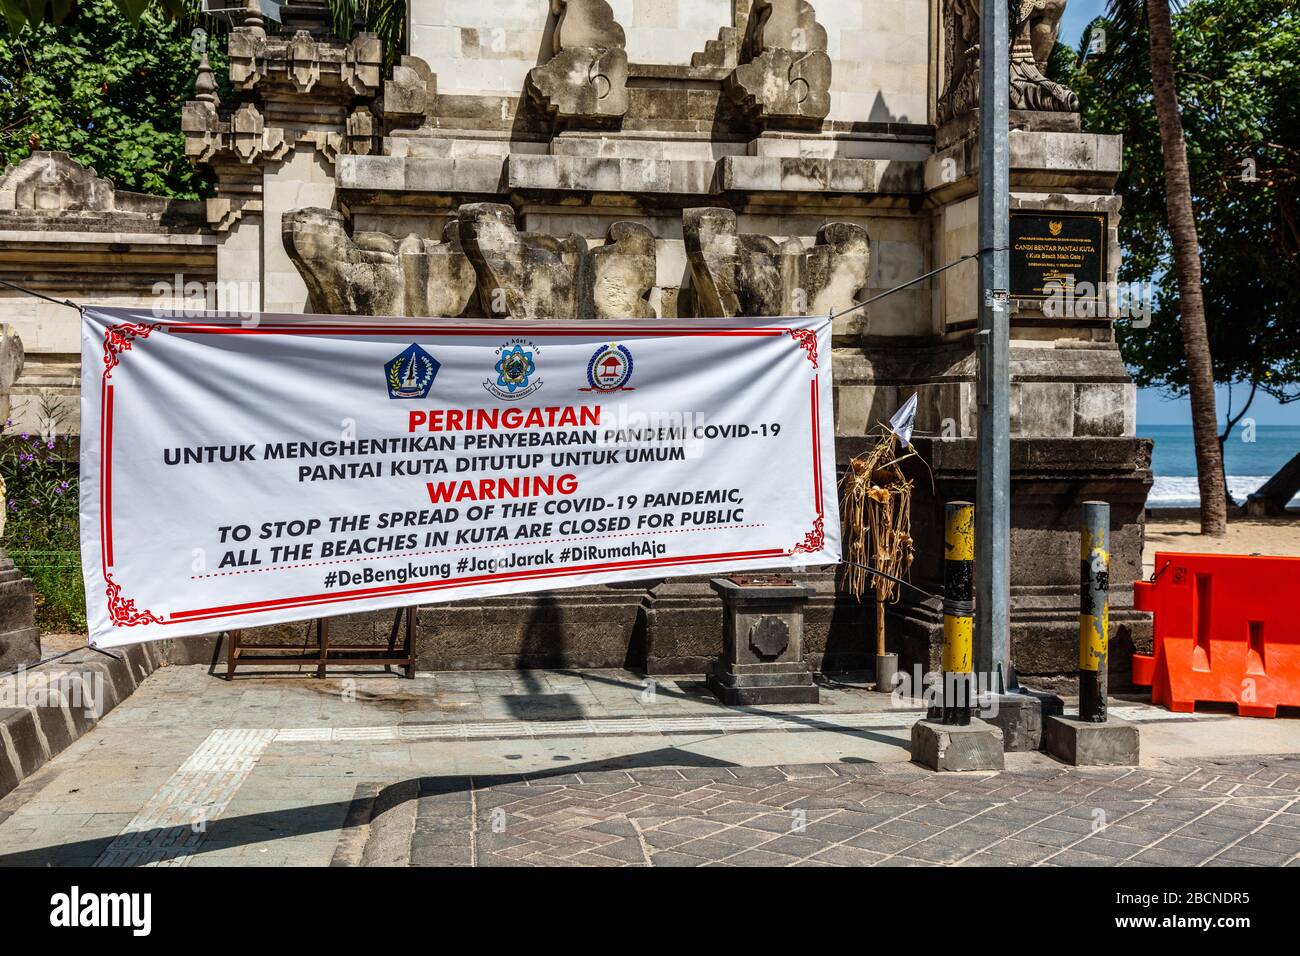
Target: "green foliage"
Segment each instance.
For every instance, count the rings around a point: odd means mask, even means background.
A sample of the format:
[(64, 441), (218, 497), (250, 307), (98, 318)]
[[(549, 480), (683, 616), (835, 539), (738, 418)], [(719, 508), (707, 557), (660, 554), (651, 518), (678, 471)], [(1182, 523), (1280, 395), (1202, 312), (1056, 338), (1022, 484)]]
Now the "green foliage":
[[(384, 43), (386, 65), (390, 66), (401, 49), (406, 19), (406, 0), (325, 0), (333, 19), (333, 28), (337, 36), (347, 39), (359, 30), (374, 32)], [(0, 39), (9, 34), (17, 34), (25, 28), (63, 24), (83, 0), (0, 0)], [(135, 26), (148, 12), (162, 19), (193, 21), (198, 17), (199, 0), (111, 0), (111, 4), (126, 21)], [(274, 30), (274, 23), (267, 22), (267, 27)]]
[[(198, 55), (191, 31), (201, 26), (199, 20), (170, 20), (155, 11), (146, 12), (134, 26), (107, 0), (83, 0), (60, 25), (29, 26), (11, 36), (0, 36), (0, 167), (20, 161), (35, 149), (62, 150), (125, 189), (192, 200), (211, 193), (205, 177), (185, 158), (180, 123), (182, 104), (193, 96)], [(210, 62), (220, 82), (226, 77), (225, 41), (208, 26), (206, 42)]]
[[(16, 33), (27, 26), (39, 26), (43, 24), (58, 25), (63, 23), (77, 6), (77, 0), (0, 0), (0, 34), (7, 32)], [(114, 0), (114, 5), (120, 14), (133, 24), (137, 23), (149, 8), (155, 7), (168, 17), (175, 19), (191, 14), (195, 7), (193, 0)]]
[(365, 31), (376, 34), (383, 43), (385, 70), (391, 68), (402, 47), (406, 21), (406, 0), (325, 0), (333, 15), (333, 29), (336, 35), (343, 38), (351, 38), (356, 32)]
[[(225, 28), (199, 13), (196, 0), (0, 0), (0, 170), (25, 158), (35, 149), (62, 150), (125, 189), (184, 199), (198, 199), (212, 194), (210, 174), (194, 167), (184, 156), (180, 122), (182, 104), (193, 97), (199, 48), (205, 47), (224, 102), (234, 99), (228, 82)], [(405, 0), (329, 0), (337, 35), (349, 38), (361, 29), (376, 33), (384, 43), (386, 66), (400, 50), (405, 28)], [(197, 40), (192, 31), (205, 31)]]
[[(1190, 0), (1174, 14), (1174, 62), (1200, 243), (1205, 304), (1215, 376), (1217, 382), (1253, 384), (1284, 402), (1300, 398), (1300, 258), (1300, 10), (1292, 0)], [(1139, 385), (1162, 387), (1177, 395), (1187, 392), (1187, 375), (1178, 323), (1178, 300), (1165, 202), (1163, 156), (1150, 79), (1148, 37), (1140, 0), (1111, 3), (1110, 15), (1120, 15), (1122, 28), (1106, 21), (1107, 50), (1080, 63), (1092, 24), (1082, 38), (1078, 53), (1059, 47), (1051, 65), (1058, 78), (1080, 95), (1086, 130), (1124, 134), (1124, 168), (1118, 188), (1123, 198), (1121, 279), (1155, 282), (1152, 323), (1144, 329), (1122, 319), (1116, 326), (1123, 354)]]
[(11, 434), (9, 421), (0, 430), (0, 472), (5, 484), (7, 518), (3, 542), (17, 568), (34, 581), (36, 592), (36, 624), (43, 631), (84, 631), (87, 626), (79, 548), (79, 510), (77, 460), (71, 442), (60, 424), (67, 414), (57, 402), (42, 402), (41, 420), (50, 423), (52, 435)]

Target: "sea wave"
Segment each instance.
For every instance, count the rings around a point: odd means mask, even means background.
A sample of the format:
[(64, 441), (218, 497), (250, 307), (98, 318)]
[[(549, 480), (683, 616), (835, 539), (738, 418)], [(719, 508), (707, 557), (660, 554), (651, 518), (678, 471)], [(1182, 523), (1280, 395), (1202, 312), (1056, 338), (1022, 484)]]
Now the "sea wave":
[[(1199, 489), (1196, 476), (1156, 476), (1147, 500), (1147, 508), (1194, 508), (1200, 505)], [(1228, 475), (1227, 480), (1229, 493), (1239, 504), (1245, 501), (1246, 497), (1262, 486), (1271, 476), (1248, 476)], [(1290, 501), (1290, 507), (1300, 507), (1300, 493)]]

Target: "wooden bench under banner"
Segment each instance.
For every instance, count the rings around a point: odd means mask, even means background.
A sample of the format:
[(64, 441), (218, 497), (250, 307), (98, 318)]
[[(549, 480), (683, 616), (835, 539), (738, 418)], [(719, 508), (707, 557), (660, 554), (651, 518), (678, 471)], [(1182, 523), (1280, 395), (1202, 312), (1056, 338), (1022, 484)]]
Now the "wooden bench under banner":
[[(349, 643), (336, 645), (329, 640), (330, 618), (319, 618), (316, 622), (316, 648), (305, 647), (300, 651), (289, 645), (246, 645), (241, 642), (242, 632), (237, 630), (226, 632), (226, 679), (231, 681), (238, 665), (261, 666), (316, 665), (316, 677), (324, 678), (329, 665), (380, 665), (401, 667), (407, 678), (414, 678), (414, 646), (416, 607), (397, 608), (387, 645)], [(404, 632), (399, 646), (399, 631)]]

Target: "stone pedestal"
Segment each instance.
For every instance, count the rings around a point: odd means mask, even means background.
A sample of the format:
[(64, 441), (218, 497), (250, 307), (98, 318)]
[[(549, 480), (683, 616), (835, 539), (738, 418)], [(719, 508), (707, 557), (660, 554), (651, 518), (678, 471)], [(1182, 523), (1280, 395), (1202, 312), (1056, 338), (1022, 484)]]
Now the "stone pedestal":
[(1139, 761), (1139, 733), (1136, 725), (1112, 717), (1103, 723), (1087, 722), (1062, 716), (1055, 716), (1044, 719), (1044, 749), (1054, 757), (1075, 766), (1137, 766)]
[[(708, 674), (719, 654), (717, 637), (722, 624), (723, 608), (707, 577), (673, 578), (650, 583), (628, 653), (609, 666), (643, 667), (647, 674), (678, 675), (692, 673)], [(812, 588), (815, 594), (803, 606), (802, 657), (813, 672), (869, 670), (873, 657), (863, 635), (867, 626), (863, 605), (851, 596), (837, 592), (834, 570), (816, 569), (793, 576), (797, 583)]]
[(6, 672), (20, 667), (33, 665), (41, 659), (39, 634), (34, 624), (34, 587), (32, 581), (24, 577), (4, 550), (0, 548), (0, 672)]
[(1060, 697), (1052, 694), (1024, 691), (1024, 692), (999, 695), (996, 700), (996, 713), (988, 714), (984, 719), (1002, 730), (1004, 738), (1004, 749), (1008, 752), (1031, 752), (1042, 748), (1043, 721), (1050, 716), (1060, 716), (1063, 712), (1063, 703)]
[(795, 584), (791, 579), (768, 576), (735, 575), (730, 577), (712, 579), (711, 586), (723, 599), (723, 653), (708, 676), (707, 684), (723, 703), (730, 705), (757, 705), (819, 702), (818, 689), (802, 657), (804, 605), (815, 592), (810, 586)]
[(1004, 766), (1003, 734), (1000, 728), (978, 719), (972, 719), (968, 725), (947, 725), (928, 720), (918, 721), (911, 729), (911, 758), (915, 762), (935, 771), (1003, 770)]
[[(1012, 130), (1027, 130), (1035, 132), (1056, 132), (1077, 133), (1081, 131), (1081, 115), (1076, 112), (1025, 110), (1014, 109), (1009, 111), (1009, 125)], [(941, 124), (936, 131), (936, 148), (941, 151), (956, 143), (967, 140), (977, 143), (978, 139), (980, 109), (976, 107), (959, 117)]]

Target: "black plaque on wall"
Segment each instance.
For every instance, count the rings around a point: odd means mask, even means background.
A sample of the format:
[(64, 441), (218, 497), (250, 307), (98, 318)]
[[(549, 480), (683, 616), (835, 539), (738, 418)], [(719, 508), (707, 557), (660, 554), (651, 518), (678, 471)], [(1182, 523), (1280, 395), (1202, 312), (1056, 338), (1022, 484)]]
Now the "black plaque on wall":
[(1063, 290), (1074, 290), (1076, 296), (1103, 299), (1104, 283), (1107, 279), (1106, 214), (1029, 211), (1011, 211), (1010, 216), (1010, 294), (1012, 298), (1045, 299), (1053, 295), (1051, 283)]

